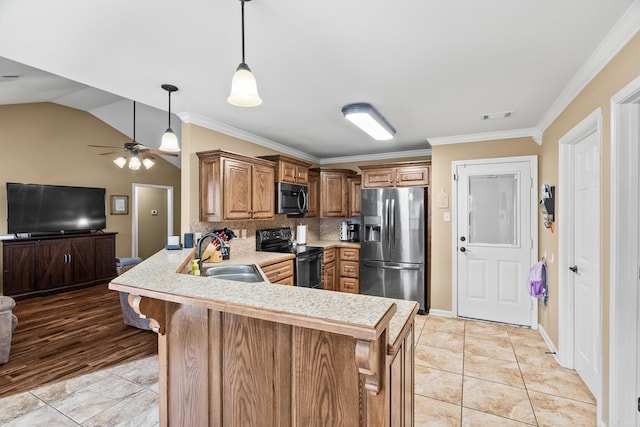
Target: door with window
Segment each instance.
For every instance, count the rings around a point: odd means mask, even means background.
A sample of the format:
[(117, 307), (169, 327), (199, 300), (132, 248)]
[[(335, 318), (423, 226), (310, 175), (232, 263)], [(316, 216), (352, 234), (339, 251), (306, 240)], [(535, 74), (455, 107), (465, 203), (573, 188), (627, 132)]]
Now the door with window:
[(456, 255), (454, 260), (457, 280), (457, 316), (521, 325), (531, 326), (533, 313), (537, 308), (528, 293), (527, 278), (529, 268), (536, 259), (535, 254), (537, 250), (532, 229), (532, 216), (535, 211), (534, 176), (537, 169), (536, 157), (509, 159), (490, 159), (472, 162), (454, 162), (457, 195), (455, 245)]

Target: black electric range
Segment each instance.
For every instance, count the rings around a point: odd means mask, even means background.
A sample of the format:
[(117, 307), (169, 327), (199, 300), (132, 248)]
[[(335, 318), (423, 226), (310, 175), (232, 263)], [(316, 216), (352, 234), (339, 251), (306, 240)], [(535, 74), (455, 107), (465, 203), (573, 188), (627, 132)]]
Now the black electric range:
[(295, 285), (303, 287), (318, 288), (322, 287), (323, 254), (324, 248), (319, 246), (299, 245), (294, 244), (292, 240), (292, 229), (289, 227), (276, 228), (256, 230), (256, 251), (274, 252), (281, 253), (291, 253), (296, 255), (295, 261), (294, 276)]

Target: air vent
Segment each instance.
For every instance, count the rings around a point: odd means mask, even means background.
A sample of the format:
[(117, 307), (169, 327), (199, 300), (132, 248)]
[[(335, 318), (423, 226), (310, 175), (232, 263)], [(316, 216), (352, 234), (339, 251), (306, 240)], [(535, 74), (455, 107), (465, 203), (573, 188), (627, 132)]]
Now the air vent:
[(19, 75), (1, 75), (0, 78), (0, 82), (8, 82), (16, 80), (21, 76)]
[(510, 118), (514, 116), (515, 115), (515, 111), (508, 111), (506, 112), (493, 113), (485, 114), (481, 115), (481, 120), (486, 120), (503, 119)]

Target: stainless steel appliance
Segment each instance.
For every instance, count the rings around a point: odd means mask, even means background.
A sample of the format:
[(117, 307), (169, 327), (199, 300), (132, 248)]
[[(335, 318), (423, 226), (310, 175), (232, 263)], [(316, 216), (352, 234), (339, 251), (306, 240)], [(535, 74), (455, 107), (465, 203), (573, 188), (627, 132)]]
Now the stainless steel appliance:
[(293, 245), (292, 238), (292, 231), (290, 227), (277, 228), (256, 230), (256, 250), (260, 251), (284, 253), (292, 253), (296, 255), (294, 263), (294, 278), (295, 286), (314, 288), (322, 288), (323, 254), (324, 250), (322, 247), (302, 245)]
[(343, 241), (348, 241), (349, 227), (349, 222), (345, 221), (341, 221), (340, 226), (340, 240)]
[(354, 223), (349, 223), (348, 228), (348, 241), (351, 242), (360, 242), (360, 224)]
[(308, 210), (308, 187), (296, 184), (282, 183), (281, 182), (276, 184), (276, 209), (277, 213), (295, 215), (306, 213)]
[(416, 301), (420, 304), (420, 313), (427, 313), (428, 307), (426, 281), (426, 192), (424, 188), (411, 187), (407, 188), (365, 189), (361, 190), (361, 224), (362, 228), (360, 258), (360, 293)]

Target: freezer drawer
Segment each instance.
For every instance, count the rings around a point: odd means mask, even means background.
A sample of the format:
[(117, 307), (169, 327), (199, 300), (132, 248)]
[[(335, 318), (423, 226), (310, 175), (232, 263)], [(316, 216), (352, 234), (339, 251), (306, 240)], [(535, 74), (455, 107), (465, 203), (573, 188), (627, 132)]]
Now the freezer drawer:
[(423, 264), (410, 264), (388, 263), (369, 261), (362, 261), (360, 267), (360, 293), (362, 294), (417, 301), (420, 306), (420, 312), (424, 313), (426, 310), (425, 269)]

